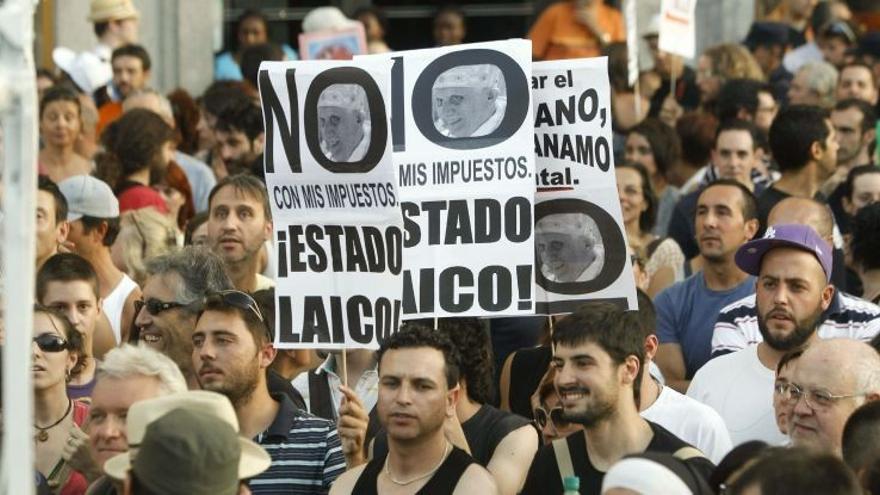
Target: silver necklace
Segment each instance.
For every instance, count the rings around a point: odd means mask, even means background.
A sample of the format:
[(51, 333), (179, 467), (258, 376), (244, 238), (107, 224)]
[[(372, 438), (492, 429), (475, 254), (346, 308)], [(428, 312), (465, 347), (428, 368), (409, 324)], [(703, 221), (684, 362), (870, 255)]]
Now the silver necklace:
[(390, 455), (386, 457), (384, 470), (390, 481), (397, 485), (402, 486), (408, 485), (425, 478), (433, 475), (441, 467), (449, 452), (449, 442), (447, 441), (445, 445), (444, 452), (436, 466), (425, 474), (416, 477), (410, 480), (405, 481), (401, 481), (394, 478), (390, 471), (389, 462)]

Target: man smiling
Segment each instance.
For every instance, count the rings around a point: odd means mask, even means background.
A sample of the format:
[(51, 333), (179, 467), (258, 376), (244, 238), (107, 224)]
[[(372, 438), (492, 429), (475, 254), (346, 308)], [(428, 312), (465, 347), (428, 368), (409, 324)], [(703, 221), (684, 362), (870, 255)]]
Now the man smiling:
[(503, 78), (497, 66), (486, 64), (481, 65), (467, 65), (454, 67), (442, 73), (436, 80), (433, 91), (435, 125), (440, 133), (446, 136), (456, 138), (486, 136), (496, 130), (504, 116), (506, 105), (506, 96), (502, 94)]
[(639, 390), (645, 351), (638, 314), (607, 303), (588, 303), (558, 323), (552, 337), (555, 353), (551, 365), (556, 369), (555, 384), (560, 393), (564, 419), (584, 425), (584, 433), (575, 433), (541, 448), (535, 458), (522, 493), (527, 494), (562, 493), (561, 477), (576, 476), (580, 477), (580, 492), (586, 494), (599, 493), (605, 473), (612, 465), (628, 454), (650, 451), (671, 453), (684, 460), (698, 472), (708, 476), (714, 466), (699, 450), (689, 445), (662, 427), (640, 417), (634, 396)]
[(188, 247), (180, 251), (151, 259), (147, 264), (148, 277), (143, 289), (143, 299), (138, 305), (138, 311), (135, 323), (141, 341), (168, 356), (178, 365), (186, 378), (190, 388), (199, 388), (191, 364), (192, 347), (191, 334), (196, 322), (197, 304), (209, 291), (232, 289), (232, 285), (224, 271), (223, 262), (215, 255), (203, 249)]

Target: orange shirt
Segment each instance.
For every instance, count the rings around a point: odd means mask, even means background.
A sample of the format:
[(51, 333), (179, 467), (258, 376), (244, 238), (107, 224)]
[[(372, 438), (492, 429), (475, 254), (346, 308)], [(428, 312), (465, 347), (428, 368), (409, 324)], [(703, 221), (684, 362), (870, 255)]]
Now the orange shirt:
[[(576, 18), (576, 8), (574, 1), (561, 1), (545, 9), (528, 34), (532, 41), (533, 59), (542, 60), (593, 57), (601, 55), (602, 45), (594, 33)], [(597, 11), (596, 20), (601, 30), (609, 36), (608, 42), (626, 41), (626, 34), (622, 14), (617, 10), (600, 3), (596, 7)]]
[(99, 115), (99, 119), (96, 128), (97, 136), (100, 136), (104, 129), (111, 123), (117, 119), (122, 115), (122, 103), (110, 101), (101, 106), (98, 111)]

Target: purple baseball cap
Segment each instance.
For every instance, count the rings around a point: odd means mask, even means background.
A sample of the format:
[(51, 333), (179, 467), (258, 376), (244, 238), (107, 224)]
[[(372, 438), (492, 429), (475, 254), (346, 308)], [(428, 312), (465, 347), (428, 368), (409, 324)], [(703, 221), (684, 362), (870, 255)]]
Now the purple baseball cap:
[(799, 224), (781, 224), (768, 227), (763, 238), (752, 240), (741, 246), (735, 254), (735, 261), (738, 267), (747, 273), (755, 276), (759, 275), (763, 257), (769, 250), (779, 247), (788, 247), (802, 250), (813, 254), (819, 262), (825, 273), (827, 282), (831, 280), (832, 266), (832, 247), (810, 226)]

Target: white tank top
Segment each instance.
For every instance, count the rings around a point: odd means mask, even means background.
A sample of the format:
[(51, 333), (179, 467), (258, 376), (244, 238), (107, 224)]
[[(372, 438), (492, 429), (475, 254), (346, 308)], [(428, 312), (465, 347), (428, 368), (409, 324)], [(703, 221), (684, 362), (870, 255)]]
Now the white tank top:
[(128, 275), (124, 274), (121, 280), (109, 295), (103, 299), (102, 308), (109, 321), (118, 346), (120, 344), (121, 336), (122, 316), (125, 303), (130, 293), (138, 287), (138, 286)]

